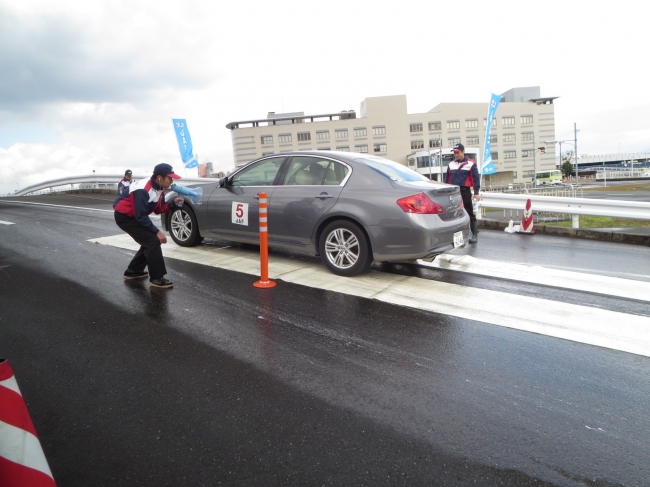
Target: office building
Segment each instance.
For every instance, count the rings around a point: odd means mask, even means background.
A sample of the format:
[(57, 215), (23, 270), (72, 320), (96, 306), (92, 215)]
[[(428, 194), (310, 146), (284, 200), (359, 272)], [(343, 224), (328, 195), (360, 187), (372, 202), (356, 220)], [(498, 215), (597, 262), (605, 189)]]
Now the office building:
[[(264, 155), (299, 150), (327, 150), (350, 151), (381, 156), (412, 167), (426, 174), (429, 150), (433, 153), (442, 148), (447, 150), (460, 141), (467, 148), (475, 148), (478, 160), (482, 159), (488, 103), (441, 103), (425, 113), (408, 114), (406, 95), (365, 98), (358, 113), (352, 110), (318, 115), (305, 115), (301, 112), (286, 114), (269, 113), (265, 119), (233, 122), (226, 126), (231, 130), (235, 167)], [(538, 171), (556, 168), (555, 145), (549, 145), (543, 152), (544, 142), (555, 139), (554, 97), (541, 98), (539, 87), (512, 88), (504, 93), (493, 124), (491, 136), (491, 153), (497, 172), (511, 172), (512, 182), (531, 181), (534, 167)]]

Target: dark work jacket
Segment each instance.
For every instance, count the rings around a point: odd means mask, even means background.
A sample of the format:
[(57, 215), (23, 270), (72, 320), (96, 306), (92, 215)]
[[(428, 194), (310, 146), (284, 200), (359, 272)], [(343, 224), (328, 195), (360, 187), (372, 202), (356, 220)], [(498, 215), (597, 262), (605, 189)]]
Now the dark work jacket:
[(479, 194), (480, 186), (480, 178), (476, 162), (466, 156), (461, 162), (454, 160), (450, 163), (447, 169), (446, 183), (463, 187), (474, 188), (474, 194)]
[(164, 190), (156, 183), (150, 179), (145, 179), (130, 185), (128, 189), (116, 199), (113, 205), (115, 211), (136, 219), (140, 225), (154, 233), (158, 233), (159, 229), (152, 222), (148, 215), (152, 213), (159, 214), (171, 211), (173, 206), (164, 202)]

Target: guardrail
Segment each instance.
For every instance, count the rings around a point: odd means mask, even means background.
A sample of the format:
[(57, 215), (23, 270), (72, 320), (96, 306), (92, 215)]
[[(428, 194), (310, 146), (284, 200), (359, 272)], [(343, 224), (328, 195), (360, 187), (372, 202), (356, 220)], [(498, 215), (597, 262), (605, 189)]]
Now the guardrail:
[[(615, 200), (606, 200), (570, 197), (537, 195), (532, 191), (524, 194), (512, 194), (488, 192), (482, 192), (480, 205), (483, 209), (490, 208), (513, 210), (524, 210), (527, 199), (531, 200), (533, 211), (577, 216), (582, 215), (650, 220), (650, 203), (646, 202)], [(114, 183), (123, 177), (120, 175), (95, 175), (93, 176), (80, 176), (63, 178), (47, 181), (26, 187), (9, 196), (21, 196), (46, 189), (69, 185), (88, 183)], [(183, 185), (216, 182), (219, 178), (187, 178), (182, 178)], [(136, 180), (151, 177), (147, 176), (133, 176)], [(577, 218), (574, 218), (574, 224), (576, 228)]]
[(545, 196), (529, 194), (482, 193), (480, 207), (485, 208), (490, 208), (516, 210), (524, 210), (527, 199), (531, 200), (533, 212), (540, 212), (573, 215), (573, 227), (577, 228), (577, 216), (581, 215), (650, 220), (650, 202), (615, 200), (607, 200), (583, 198)]
[[(13, 193), (7, 196), (22, 196), (39, 191), (65, 186), (70, 186), (80, 184), (94, 183), (103, 184), (117, 184), (124, 175), (92, 175), (88, 176), (76, 176), (57, 179), (46, 181), (28, 186)], [(182, 180), (185, 184), (190, 183), (205, 183), (214, 182), (218, 180), (217, 178), (187, 178), (183, 177)], [(149, 178), (152, 175), (134, 175), (133, 179), (137, 180)]]

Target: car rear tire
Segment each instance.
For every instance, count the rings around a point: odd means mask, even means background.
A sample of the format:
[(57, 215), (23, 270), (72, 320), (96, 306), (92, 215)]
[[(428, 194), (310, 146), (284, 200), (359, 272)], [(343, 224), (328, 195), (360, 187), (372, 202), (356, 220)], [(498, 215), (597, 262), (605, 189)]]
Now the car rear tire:
[(319, 251), (321, 259), (328, 269), (335, 274), (348, 277), (357, 275), (367, 270), (373, 260), (369, 243), (365, 234), (358, 225), (346, 220), (338, 220), (327, 225), (321, 234), (319, 241)]
[(171, 213), (169, 220), (169, 233), (172, 238), (179, 246), (188, 247), (196, 245), (203, 240), (199, 232), (198, 223), (195, 214), (189, 207), (183, 206), (184, 207), (174, 209)]

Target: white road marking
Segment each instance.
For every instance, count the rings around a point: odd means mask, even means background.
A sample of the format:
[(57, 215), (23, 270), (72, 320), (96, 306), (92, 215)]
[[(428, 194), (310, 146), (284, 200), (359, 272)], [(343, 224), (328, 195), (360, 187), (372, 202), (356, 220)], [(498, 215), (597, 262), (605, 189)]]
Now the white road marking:
[(650, 302), (650, 282), (632, 280), (586, 273), (575, 272), (533, 265), (518, 264), (480, 259), (465, 255), (442, 254), (431, 263), (421, 261), (421, 265), (481, 275), (569, 289)]
[(13, 225), (16, 223), (5, 221), (1, 221), (0, 219), (0, 224), (7, 225)]
[[(650, 318), (641, 316), (495, 291), (373, 271), (365, 275), (349, 278), (334, 275), (322, 265), (308, 262), (297, 262), (293, 259), (272, 256), (269, 266), (270, 279), (278, 279), (310, 287), (323, 289), (447, 315), (623, 351), (650, 357)], [(168, 257), (259, 276), (259, 256), (255, 253), (232, 248), (198, 247), (187, 248), (177, 246), (171, 240), (162, 246), (164, 255)], [(137, 251), (139, 247), (128, 235), (123, 235), (93, 239), (88, 241)]]
[(93, 208), (60, 205), (44, 203), (30, 202), (0, 199), (0, 203), (9, 203), (31, 205), (53, 207), (82, 210), (93, 211), (105, 212), (114, 213), (114, 210), (109, 210)]

